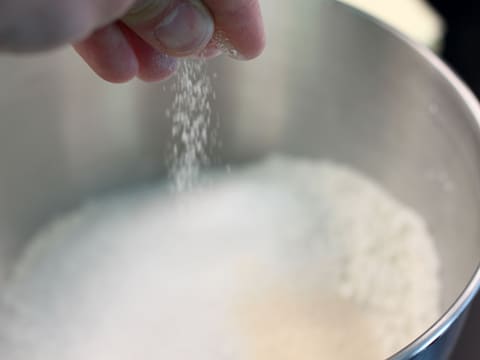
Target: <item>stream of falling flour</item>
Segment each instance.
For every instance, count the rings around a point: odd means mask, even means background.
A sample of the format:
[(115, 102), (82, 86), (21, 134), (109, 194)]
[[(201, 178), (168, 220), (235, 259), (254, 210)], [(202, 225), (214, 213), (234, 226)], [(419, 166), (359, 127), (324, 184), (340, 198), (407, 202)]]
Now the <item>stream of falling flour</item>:
[(173, 181), (175, 190), (180, 192), (187, 191), (193, 188), (197, 182), (201, 168), (209, 164), (209, 158), (208, 149), (211, 138), (210, 128), (212, 115), (211, 100), (214, 96), (211, 79), (207, 72), (206, 59), (184, 59), (180, 63), (173, 87), (175, 95), (172, 105), (167, 111), (167, 115), (172, 121), (172, 135), (173, 141), (170, 165), (170, 175)]

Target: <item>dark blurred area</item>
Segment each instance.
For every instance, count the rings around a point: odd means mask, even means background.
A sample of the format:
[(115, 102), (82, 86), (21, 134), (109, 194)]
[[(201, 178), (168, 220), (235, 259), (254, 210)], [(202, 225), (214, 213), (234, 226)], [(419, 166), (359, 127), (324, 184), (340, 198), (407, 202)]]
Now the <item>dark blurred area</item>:
[[(444, 18), (447, 25), (446, 35), (444, 41), (444, 46), (442, 55), (444, 59), (463, 79), (475, 93), (478, 98), (480, 97), (480, 0), (429, 0), (432, 5), (439, 11)], [(478, 296), (472, 308), (464, 330), (460, 338), (456, 349), (451, 359), (454, 360), (476, 360), (480, 359), (480, 296)]]
[[(429, 0), (432, 5), (439, 11), (446, 21), (447, 27), (444, 43), (443, 57), (467, 83), (474, 91), (479, 98), (480, 96), (480, 0)], [(480, 355), (477, 359), (480, 359)]]

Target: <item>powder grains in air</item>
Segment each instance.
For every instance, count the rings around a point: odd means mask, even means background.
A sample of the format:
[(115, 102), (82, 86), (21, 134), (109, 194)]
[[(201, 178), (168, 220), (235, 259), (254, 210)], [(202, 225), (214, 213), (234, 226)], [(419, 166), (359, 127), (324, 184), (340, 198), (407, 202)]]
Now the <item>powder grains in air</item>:
[(214, 141), (209, 131), (211, 123), (211, 107), (210, 100), (214, 95), (210, 78), (207, 72), (205, 59), (184, 59), (180, 63), (173, 88), (175, 95), (173, 103), (167, 112), (167, 116), (171, 118), (173, 124), (172, 132), (173, 142), (170, 167), (170, 174), (176, 190), (181, 192), (192, 188), (198, 180), (198, 176), (201, 168), (209, 163), (208, 149), (210, 141)]

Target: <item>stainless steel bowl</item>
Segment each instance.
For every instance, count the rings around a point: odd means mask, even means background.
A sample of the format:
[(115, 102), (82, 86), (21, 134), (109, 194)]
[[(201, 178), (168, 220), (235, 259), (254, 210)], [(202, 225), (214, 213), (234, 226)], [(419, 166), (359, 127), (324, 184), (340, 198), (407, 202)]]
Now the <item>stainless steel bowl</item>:
[[(266, 53), (256, 61), (245, 63), (224, 59), (214, 60), (209, 69), (218, 75), (215, 81), (217, 97), (214, 107), (220, 119), (220, 137), (224, 146), (214, 155), (218, 162), (238, 163), (253, 160), (267, 153), (278, 151), (302, 156), (331, 158), (351, 165), (369, 174), (402, 200), (416, 209), (426, 218), (436, 239), (443, 266), (443, 316), (417, 340), (392, 357), (396, 359), (447, 359), (472, 299), (480, 286), (479, 262), (480, 258), (480, 155), (479, 108), (475, 99), (450, 70), (432, 54), (365, 16), (343, 5), (327, 1), (309, 0), (283, 2), (263, 0), (270, 42)], [(32, 58), (2, 58), (0, 64), (0, 170), (0, 278), (5, 278), (31, 234), (41, 225), (56, 215), (103, 191), (148, 180), (164, 173), (170, 125), (165, 119), (164, 110), (173, 97), (165, 84), (150, 85), (137, 82), (124, 86), (107, 85), (95, 77), (69, 50)]]

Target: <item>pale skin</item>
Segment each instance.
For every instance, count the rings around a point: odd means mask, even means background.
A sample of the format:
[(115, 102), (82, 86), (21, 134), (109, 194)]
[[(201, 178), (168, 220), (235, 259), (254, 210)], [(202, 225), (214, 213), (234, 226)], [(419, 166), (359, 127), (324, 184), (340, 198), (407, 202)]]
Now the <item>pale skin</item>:
[(137, 77), (145, 81), (158, 81), (167, 78), (175, 71), (178, 58), (196, 56), (212, 57), (218, 55), (221, 49), (230, 48), (239, 59), (251, 59), (259, 55), (265, 46), (264, 30), (258, 0), (73, 0), (0, 0), (0, 52), (23, 52), (42, 51), (72, 43), (77, 52), (99, 76), (110, 82), (121, 83)]

